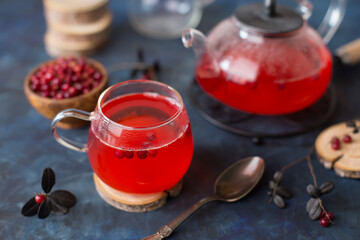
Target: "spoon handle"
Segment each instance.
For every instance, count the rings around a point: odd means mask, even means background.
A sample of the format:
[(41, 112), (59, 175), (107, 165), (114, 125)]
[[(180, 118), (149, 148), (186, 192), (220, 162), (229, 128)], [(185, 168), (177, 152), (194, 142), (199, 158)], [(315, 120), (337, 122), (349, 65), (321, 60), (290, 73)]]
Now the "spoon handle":
[(193, 205), (172, 221), (168, 224), (161, 227), (157, 232), (157, 233), (147, 237), (146, 237), (141, 240), (158, 240), (163, 239), (171, 235), (172, 232), (183, 222), (197, 210), (206, 204), (212, 201), (219, 200), (221, 199), (216, 195), (213, 195), (202, 199)]

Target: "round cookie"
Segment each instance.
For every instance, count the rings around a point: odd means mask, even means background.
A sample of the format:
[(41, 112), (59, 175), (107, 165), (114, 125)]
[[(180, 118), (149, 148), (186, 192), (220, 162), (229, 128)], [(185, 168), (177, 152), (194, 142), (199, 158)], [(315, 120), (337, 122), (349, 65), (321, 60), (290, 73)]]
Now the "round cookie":
[[(360, 133), (354, 133), (354, 128), (348, 127), (346, 123), (344, 122), (332, 126), (326, 129), (320, 133), (316, 140), (315, 145), (316, 150), (318, 157), (320, 161), (325, 167), (329, 169), (333, 168), (338, 175), (342, 177), (355, 178), (360, 178)], [(340, 143), (339, 149), (333, 149), (331, 141), (335, 137), (339, 138)], [(346, 143), (343, 140), (344, 135), (349, 135), (351, 138), (351, 142)], [(356, 126), (360, 126), (360, 121), (355, 121)]]

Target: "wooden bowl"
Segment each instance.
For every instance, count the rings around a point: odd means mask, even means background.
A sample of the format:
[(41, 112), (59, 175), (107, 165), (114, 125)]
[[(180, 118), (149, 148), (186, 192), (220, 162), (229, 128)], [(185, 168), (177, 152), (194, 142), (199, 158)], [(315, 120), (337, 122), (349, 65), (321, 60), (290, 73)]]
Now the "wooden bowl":
[[(90, 112), (94, 110), (98, 99), (100, 95), (106, 88), (108, 84), (108, 74), (104, 66), (98, 62), (92, 59), (85, 58), (87, 63), (93, 67), (101, 73), (103, 77), (102, 81), (95, 88), (91, 89), (88, 93), (65, 99), (55, 99), (43, 97), (31, 90), (30, 85), (30, 80), (31, 76), (35, 73), (44, 65), (56, 61), (56, 60), (47, 61), (38, 66), (29, 72), (25, 78), (24, 84), (24, 88), (25, 94), (29, 101), (32, 106), (41, 114), (47, 118), (51, 120), (60, 112), (66, 109), (73, 108), (85, 111)], [(59, 127), (67, 129), (80, 127), (89, 123), (80, 119), (70, 118), (66, 118), (57, 124)]]

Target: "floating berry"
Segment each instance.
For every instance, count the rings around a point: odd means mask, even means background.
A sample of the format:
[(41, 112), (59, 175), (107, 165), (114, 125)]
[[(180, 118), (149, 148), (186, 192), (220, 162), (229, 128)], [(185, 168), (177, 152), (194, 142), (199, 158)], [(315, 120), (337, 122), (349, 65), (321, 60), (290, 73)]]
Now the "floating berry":
[(150, 150), (148, 152), (148, 156), (153, 157), (155, 157), (157, 154), (157, 150), (155, 149)]
[(154, 141), (156, 137), (155, 134), (151, 133), (150, 133), (146, 135), (147, 140), (150, 141)]
[(351, 143), (352, 141), (352, 139), (350, 135), (346, 134), (347, 135), (344, 135), (342, 139), (344, 143)]
[(42, 194), (37, 194), (35, 197), (35, 201), (40, 204), (45, 200), (45, 196)]
[(324, 227), (328, 227), (330, 223), (329, 219), (326, 217), (322, 218), (320, 220), (320, 225)]
[(129, 159), (133, 158), (134, 154), (132, 151), (124, 151), (124, 153), (125, 157)]
[(116, 149), (114, 154), (116, 155), (114, 156), (120, 159), (124, 158), (125, 156), (124, 152), (121, 150), (117, 149), (117, 151)]
[(147, 151), (137, 151), (137, 157), (140, 159), (145, 159), (147, 156)]
[(152, 143), (150, 142), (143, 142), (142, 145), (143, 148), (148, 148), (152, 146)]

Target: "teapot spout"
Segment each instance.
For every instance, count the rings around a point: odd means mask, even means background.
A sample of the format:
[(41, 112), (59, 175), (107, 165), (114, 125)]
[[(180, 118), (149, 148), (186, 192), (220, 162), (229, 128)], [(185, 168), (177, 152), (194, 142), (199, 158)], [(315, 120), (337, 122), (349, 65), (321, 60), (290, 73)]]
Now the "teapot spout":
[(182, 35), (182, 41), (185, 47), (188, 48), (192, 47), (195, 55), (195, 63), (196, 67), (202, 64), (206, 64), (207, 65), (207, 69), (211, 69), (214, 73), (218, 74), (220, 71), (217, 60), (214, 57), (213, 50), (209, 47), (208, 42), (204, 34), (196, 29), (190, 29), (192, 28), (184, 30), (184, 31)]

